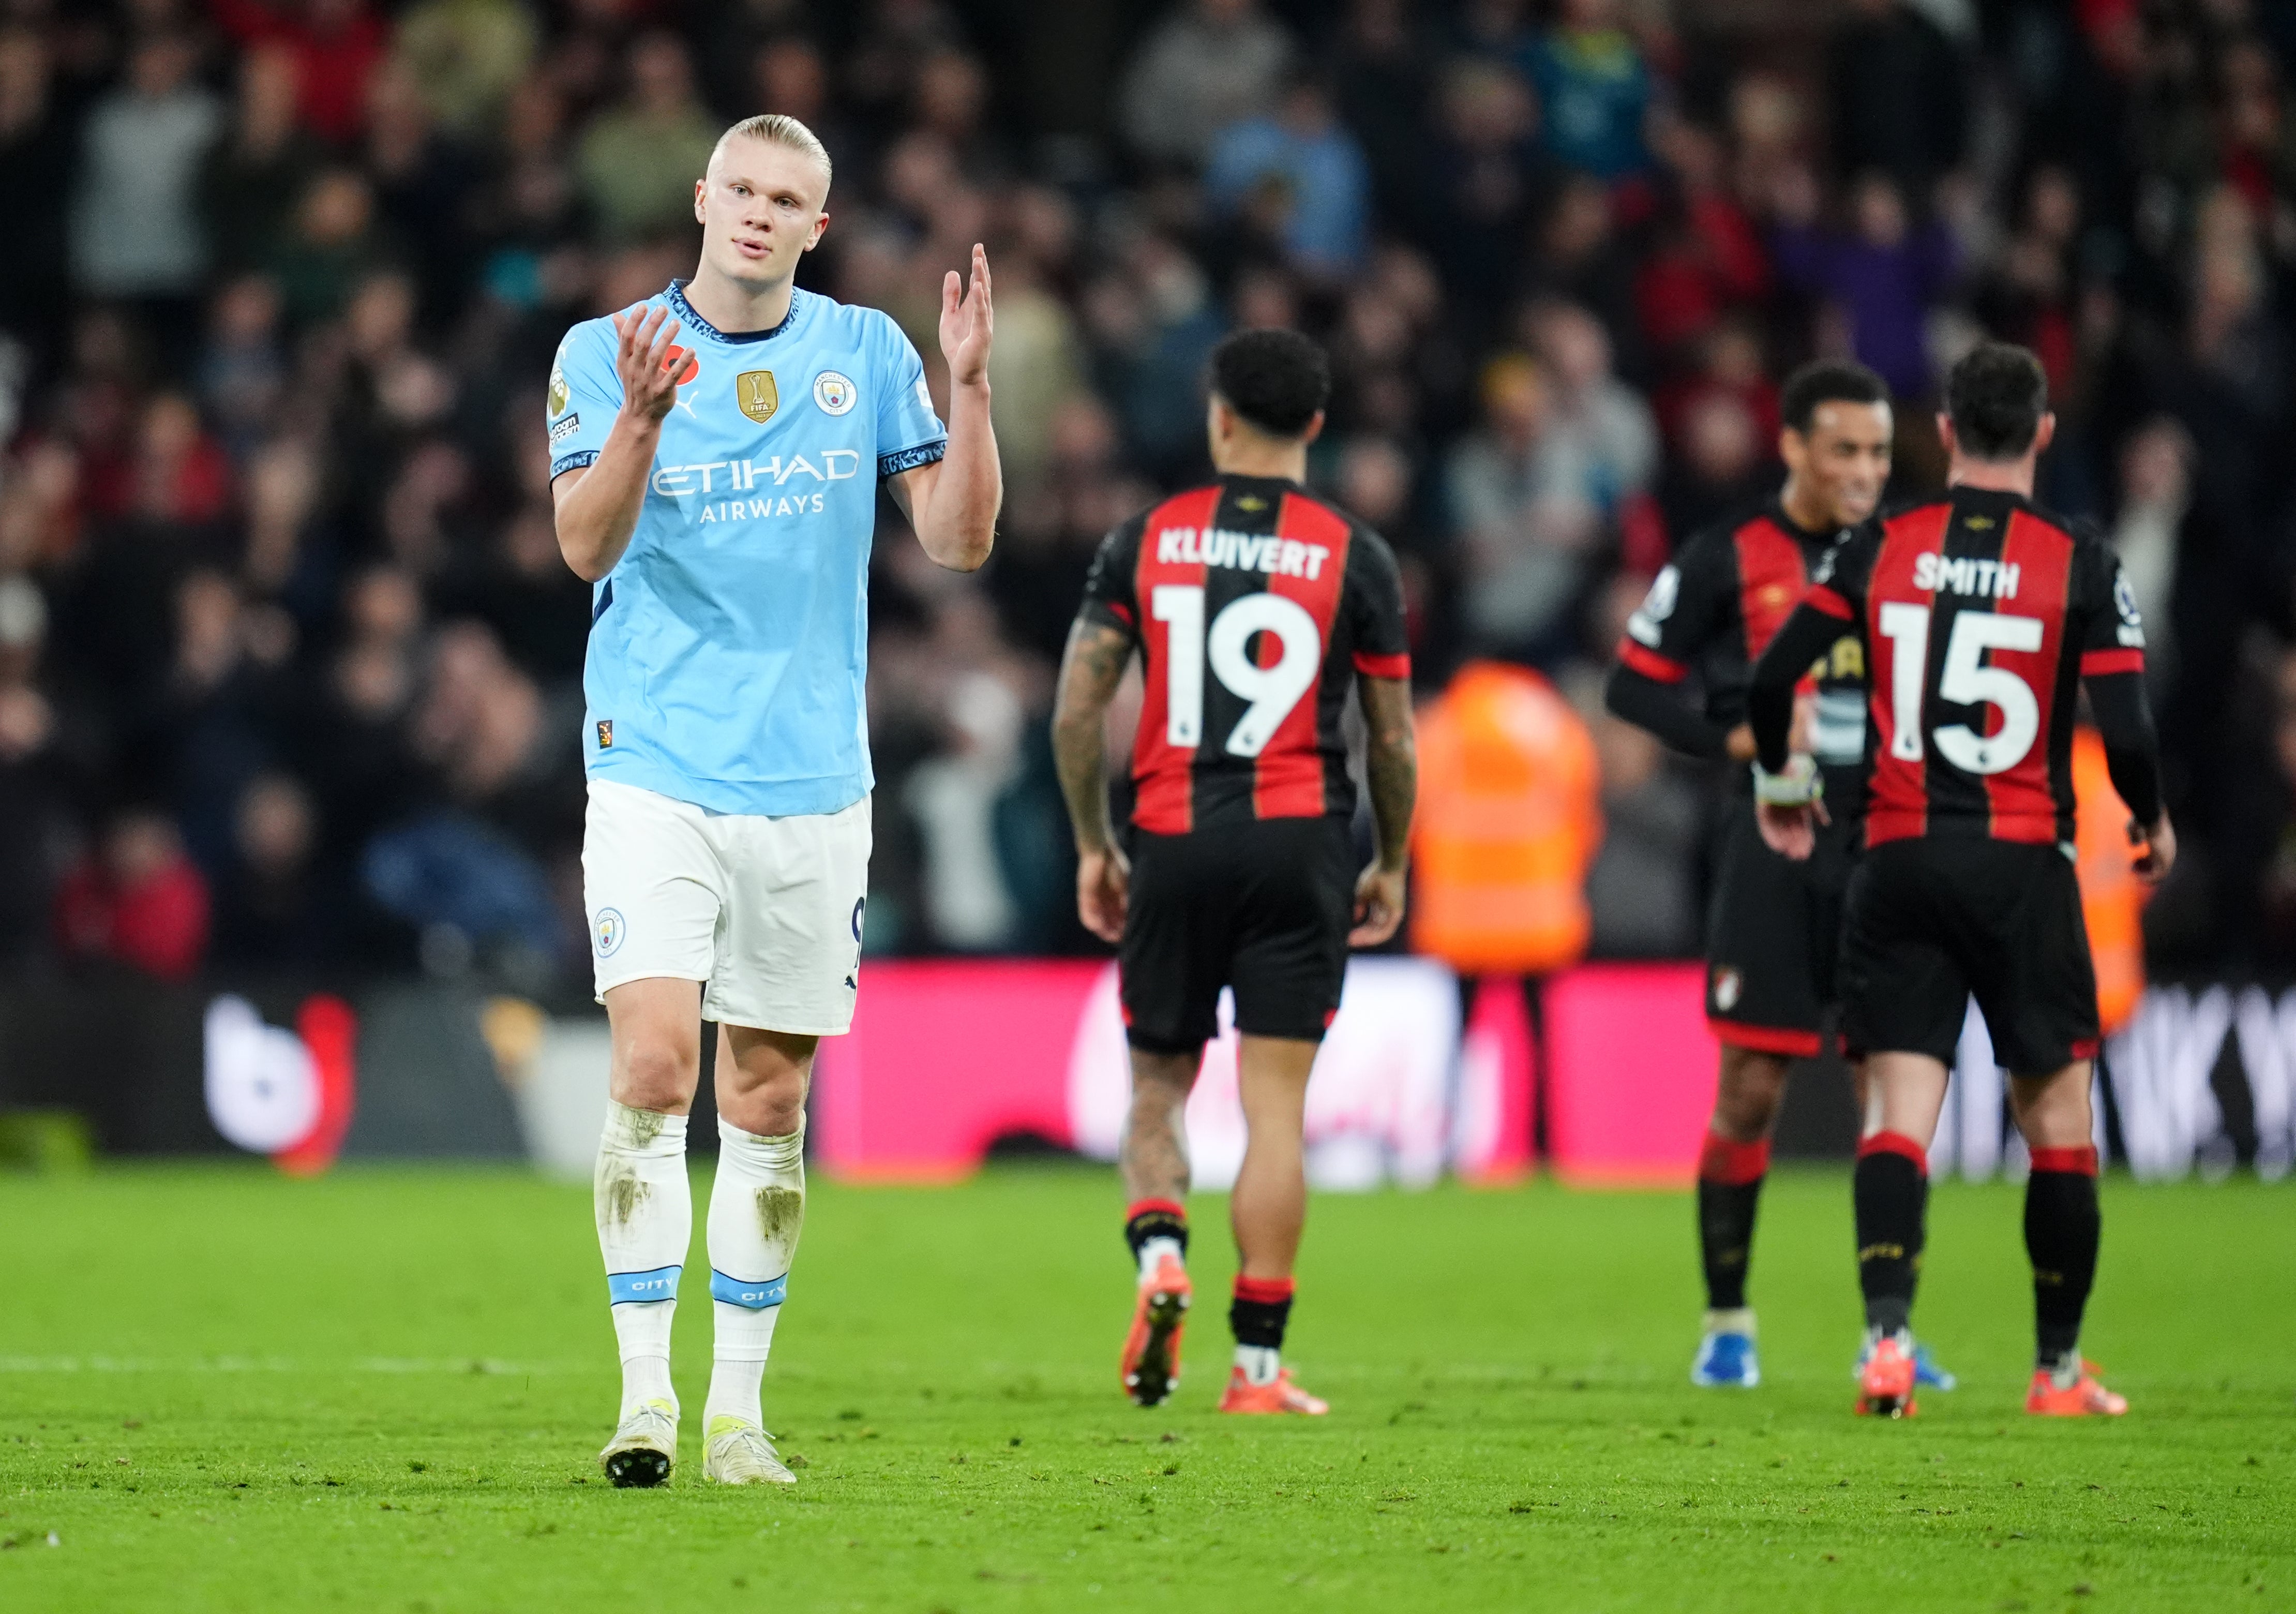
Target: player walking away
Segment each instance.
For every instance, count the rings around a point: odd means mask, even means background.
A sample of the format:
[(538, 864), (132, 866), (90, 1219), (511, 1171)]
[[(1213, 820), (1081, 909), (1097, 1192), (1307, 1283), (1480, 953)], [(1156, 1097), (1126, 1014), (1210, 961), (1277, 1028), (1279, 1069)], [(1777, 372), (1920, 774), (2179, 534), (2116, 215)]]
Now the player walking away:
[[(1842, 895), (1860, 844), (1865, 762), (1865, 665), (1859, 643), (1845, 632), (1823, 651), (1801, 684), (1809, 700), (1810, 741), (1836, 809), (1808, 862), (1790, 862), (1762, 843), (1747, 771), (1729, 807), (1709, 922), (1707, 1014), (1721, 1049), (1717, 1098), (1698, 1168), (1698, 1229), (1709, 1306), (1690, 1377), (1698, 1385), (1753, 1387), (1759, 1382), (1755, 1315), (1745, 1298), (1751, 1237), (1774, 1127), (1791, 1061), (1820, 1053), (1823, 1012), (1833, 1001)], [(1784, 622), (1828, 548), (1874, 512), (1890, 472), (1893, 421), (1886, 385), (1864, 365), (1826, 360), (1800, 368), (1784, 387), (1780, 451), (1788, 476), (1774, 500), (1692, 536), (1630, 619), (1605, 692), (1609, 709), (1687, 755), (1744, 764), (1755, 754), (1745, 700), (1752, 665)], [(1925, 1381), (1948, 1389), (1954, 1380), (1924, 1355), (1918, 1364)], [(1694, 676), (1703, 696), (1702, 710), (1683, 700), (1679, 687)]]
[(1953, 367), (1940, 430), (1949, 455), (1949, 495), (1866, 528), (1847, 541), (1757, 663), (1749, 705), (1762, 770), (1756, 782), (1765, 837), (1789, 857), (1810, 856), (1818, 776), (1808, 757), (1788, 757), (1793, 685), (1813, 660), (1849, 632), (1866, 647), (1871, 670), (1872, 763), (1866, 812), (1868, 849), (1849, 882), (1841, 976), (1847, 1025), (1868, 1053), (1866, 1114), (1854, 1180), (1857, 1249), (1867, 1327), (1858, 1410), (1898, 1415), (1915, 1410), (1910, 1315), (1924, 1232), (1927, 1153), (1972, 991), (2011, 1079), (2013, 1114), (2031, 1151), (2023, 1228), (2034, 1274), (2038, 1351), (2026, 1408), (2041, 1414), (2120, 1413), (2127, 1403), (2100, 1385), (2077, 1347), (2100, 1241), (2090, 1074), (2099, 1033), (2095, 981), (2074, 868), (2075, 799), (2070, 762), (2079, 684), (2086, 683), (2113, 784), (2129, 808), (2139, 875), (2156, 881), (2173, 862), (2176, 840), (2160, 799), (2156, 741), (2143, 689), (2144, 634), (2131, 591), (2104, 545), (2030, 504), (2036, 462), (2054, 432), (2040, 365), (2026, 349), (1986, 342)]
[[(1415, 766), (1400, 581), (1394, 556), (1379, 536), (1303, 491), (1308, 445), (1321, 430), (1330, 378), (1321, 349), (1289, 331), (1251, 330), (1229, 337), (1214, 354), (1208, 430), (1217, 481), (1175, 496), (1114, 530), (1099, 548), (1062, 668), (1054, 741), (1079, 855), (1078, 907), (1086, 928), (1119, 946), (1122, 998), (1135, 1083), (1119, 1159), (1129, 1201), (1124, 1232), (1138, 1265), (1137, 1306), (1119, 1367), (1126, 1393), (1144, 1407), (1162, 1402), (1177, 1385), (1189, 1295), (1184, 1113), (1224, 987), (1234, 990), (1247, 1149), (1230, 1205), (1241, 1262), (1229, 1316), (1237, 1344), (1222, 1412), (1324, 1413), (1327, 1405), (1297, 1387), (1281, 1361), (1306, 1200), (1302, 1136), (1305, 1093), (1318, 1045), (1339, 1004), (1349, 946), (1386, 941), (1402, 919)], [(1136, 646), (1143, 659), (1145, 693), (1134, 753), (1129, 856), (1112, 840), (1103, 771), (1103, 715)], [(1354, 682), (1369, 730), (1367, 767), (1378, 855), (1357, 876), (1349, 834), (1355, 799), (1340, 724)]]
[(619, 1430), (601, 1458), (615, 1486), (660, 1484), (676, 1463), (678, 1406), (668, 1372), (671, 1323), (692, 1227), (685, 1128), (700, 1074), (699, 1021), (719, 1023), (715, 1077), (722, 1147), (707, 1221), (716, 1356), (705, 1412), (705, 1476), (729, 1483), (791, 1482), (762, 1424), (759, 1384), (805, 1213), (804, 1103), (816, 1040), (850, 1027), (871, 838), (864, 687), (866, 578), (880, 480), (886, 482), (933, 560), (961, 571), (987, 560), (1002, 490), (985, 375), (992, 328), (986, 253), (974, 247), (968, 291), (947, 276), (939, 332), (952, 384), (948, 429), (936, 418), (918, 354), (889, 317), (794, 288), (794, 269), (825, 229), (831, 161), (817, 139), (796, 119), (767, 114), (736, 124), (721, 137), (693, 196), (704, 238), (697, 273), (620, 315), (574, 326), (561, 345), (547, 400), (557, 532), (565, 559), (595, 589), (586, 669), (588, 802), (583, 867), (599, 995), (611, 1022), (611, 1104), (595, 1168), (595, 1216), (625, 1378)]

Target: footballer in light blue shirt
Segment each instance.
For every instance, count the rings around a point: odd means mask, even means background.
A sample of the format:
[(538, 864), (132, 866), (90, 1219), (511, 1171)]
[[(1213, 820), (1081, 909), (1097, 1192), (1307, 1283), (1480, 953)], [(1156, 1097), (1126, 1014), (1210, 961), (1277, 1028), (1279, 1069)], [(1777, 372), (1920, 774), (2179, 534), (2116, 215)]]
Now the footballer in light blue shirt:
[(794, 1483), (763, 1427), (759, 1384), (804, 1217), (803, 1107), (817, 1038), (850, 1027), (870, 840), (865, 695), (867, 572), (882, 481), (934, 561), (966, 572), (987, 561), (1002, 491), (987, 378), (992, 318), (986, 251), (945, 277), (939, 336), (949, 376), (949, 422), (938, 419), (919, 355), (890, 317), (795, 288), (795, 268), (827, 227), (831, 158), (801, 122), (768, 114), (735, 124), (719, 141), (693, 193), (703, 237), (697, 271), (639, 306), (568, 332), (550, 377), (547, 413), (557, 535), (568, 564), (595, 588), (585, 677), (589, 799), (583, 861), (597, 990), (611, 1027), (611, 1103), (596, 1165), (596, 1220), (624, 1372), (619, 1424), (600, 1462), (617, 1487), (660, 1484), (676, 1465), (678, 1410), (668, 1372), (669, 1331), (693, 1224), (684, 1129), (700, 1076), (699, 1020), (720, 1025), (715, 1077), (721, 1147), (707, 1229), (717, 1356), (704, 1415), (704, 1478), (724, 1483)]

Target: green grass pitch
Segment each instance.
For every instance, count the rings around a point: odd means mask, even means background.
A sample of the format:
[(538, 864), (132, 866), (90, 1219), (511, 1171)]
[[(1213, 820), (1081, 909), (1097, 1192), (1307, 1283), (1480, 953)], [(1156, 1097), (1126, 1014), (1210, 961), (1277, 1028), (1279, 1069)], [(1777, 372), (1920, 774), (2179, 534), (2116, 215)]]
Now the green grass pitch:
[(1151, 1609), (2296, 1610), (2296, 1189), (2249, 1183), (2154, 1189), (2107, 1182), (2105, 1263), (2087, 1346), (2135, 1405), (2114, 1423), (2025, 1419), (2030, 1305), (2014, 1188), (1939, 1186), (1919, 1323), (1964, 1381), (1902, 1425), (1852, 1419), (1848, 1367), (1856, 1316), (1843, 1176), (1782, 1171), (1766, 1200), (1753, 1274), (1768, 1383), (1756, 1392), (1698, 1392), (1685, 1379), (1698, 1306), (1687, 1197), (1556, 1190), (1320, 1197), (1313, 1207), (1291, 1355), (1335, 1412), (1325, 1421), (1222, 1420), (1211, 1411), (1226, 1362), (1224, 1201), (1197, 1197), (1199, 1308), (1177, 1400), (1145, 1413), (1121, 1402), (1113, 1365), (1129, 1299), (1113, 1179), (1082, 1168), (1006, 1168), (947, 1191), (817, 1186), (766, 1395), (768, 1419), (806, 1463), (794, 1493), (705, 1490), (697, 1476), (709, 1307), (689, 1301), (676, 1326), (686, 1444), (677, 1482), (660, 1492), (612, 1492), (595, 1469), (617, 1384), (586, 1189), (504, 1172), (358, 1169), (302, 1184), (252, 1167), (160, 1167), (0, 1180), (0, 1610), (1041, 1610)]

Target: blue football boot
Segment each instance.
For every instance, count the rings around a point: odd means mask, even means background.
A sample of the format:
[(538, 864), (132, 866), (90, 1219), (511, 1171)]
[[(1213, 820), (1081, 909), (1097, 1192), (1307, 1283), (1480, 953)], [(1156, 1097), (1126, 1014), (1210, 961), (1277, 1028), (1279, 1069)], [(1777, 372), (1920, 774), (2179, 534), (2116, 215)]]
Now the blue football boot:
[(1691, 1370), (1692, 1383), (1705, 1388), (1755, 1388), (1760, 1381), (1753, 1315), (1750, 1310), (1708, 1314), (1706, 1328)]

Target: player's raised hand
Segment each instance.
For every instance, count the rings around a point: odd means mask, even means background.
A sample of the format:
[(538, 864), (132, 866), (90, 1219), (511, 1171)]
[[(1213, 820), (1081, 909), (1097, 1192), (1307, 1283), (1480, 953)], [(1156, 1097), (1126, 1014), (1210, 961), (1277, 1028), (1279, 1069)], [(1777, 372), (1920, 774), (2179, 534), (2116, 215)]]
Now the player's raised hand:
[(1128, 864), (1121, 851), (1112, 846), (1079, 854), (1078, 892), (1079, 918), (1085, 928), (1095, 936), (1112, 944), (1121, 941), (1128, 902)]
[(624, 389), (625, 409), (649, 422), (662, 421), (676, 402), (677, 388), (692, 361), (692, 355), (674, 340), (682, 332), (665, 307), (640, 307), (615, 315), (612, 321), (619, 335), (617, 370)]
[(984, 245), (973, 245), (969, 284), (953, 269), (945, 275), (939, 332), (941, 349), (955, 386), (975, 386), (985, 381), (993, 331), (993, 314), (990, 275)]
[(1382, 945), (1393, 936), (1405, 913), (1407, 878), (1402, 869), (1389, 870), (1375, 861), (1364, 870), (1357, 883), (1354, 905), (1355, 924), (1348, 938), (1351, 946), (1368, 947)]

